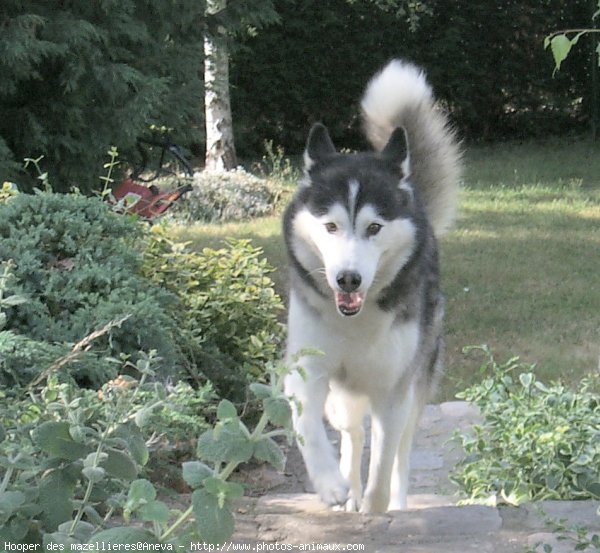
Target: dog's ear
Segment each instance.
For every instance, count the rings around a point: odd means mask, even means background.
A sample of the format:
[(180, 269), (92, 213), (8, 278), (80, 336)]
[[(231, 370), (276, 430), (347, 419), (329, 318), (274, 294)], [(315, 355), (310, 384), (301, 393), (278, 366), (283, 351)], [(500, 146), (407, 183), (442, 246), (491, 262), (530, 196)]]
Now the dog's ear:
[(381, 153), (383, 157), (399, 164), (403, 164), (408, 156), (408, 142), (405, 130), (401, 127), (397, 127), (392, 133), (386, 145)]
[(310, 131), (304, 155), (305, 170), (309, 170), (315, 163), (326, 157), (336, 153), (335, 147), (329, 135), (327, 128), (319, 122), (313, 125)]

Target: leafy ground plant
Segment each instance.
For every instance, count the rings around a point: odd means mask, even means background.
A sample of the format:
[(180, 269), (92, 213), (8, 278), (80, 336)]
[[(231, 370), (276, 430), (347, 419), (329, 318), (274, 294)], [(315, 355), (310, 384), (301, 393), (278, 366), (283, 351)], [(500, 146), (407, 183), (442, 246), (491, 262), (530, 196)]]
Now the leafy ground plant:
[[(556, 520), (548, 518), (546, 522), (556, 536), (556, 542), (566, 542), (572, 546), (572, 551), (600, 551), (600, 534), (590, 532), (588, 527), (581, 525), (572, 525), (565, 519)], [(555, 550), (551, 544), (540, 541), (536, 543), (533, 547), (528, 548), (524, 553), (551, 553)], [(600, 508), (597, 515), (600, 516)]]
[[(155, 413), (170, 403), (169, 391), (161, 384), (154, 381), (156, 359), (154, 351), (148, 355), (140, 355), (134, 366), (126, 360), (123, 369), (137, 374), (137, 378), (123, 375), (105, 384), (99, 392), (79, 389), (72, 383), (60, 383), (57, 373), (49, 374), (46, 385), (25, 395), (18, 390), (0, 389), (0, 473), (0, 539), (14, 543), (43, 544), (46, 549), (89, 543), (159, 543), (183, 545), (195, 538), (210, 543), (221, 543), (230, 537), (234, 523), (231, 501), (244, 493), (243, 486), (229, 480), (238, 465), (253, 458), (283, 469), (284, 457), (273, 437), (282, 436), (292, 439), (290, 406), (283, 394), (283, 379), (287, 369), (281, 365), (270, 365), (270, 384), (255, 383), (250, 386), (251, 392), (262, 405), (261, 416), (252, 432), (245, 424), (230, 401), (222, 400), (217, 407), (216, 423), (198, 437), (196, 459), (183, 464), (183, 478), (193, 490), (190, 507), (185, 510), (174, 509), (160, 499), (154, 484), (139, 475), (151, 453), (143, 437)], [(143, 394), (144, 402), (136, 401)]]
[(533, 365), (525, 365), (513, 358), (499, 365), (488, 347), (483, 346), (475, 349), (483, 351), (486, 357), (481, 369), (484, 379), (468, 388), (457, 396), (477, 404), (483, 417), (483, 423), (474, 427), (472, 432), (456, 434), (455, 439), (464, 449), (467, 456), (456, 465), (452, 478), (472, 501), (494, 501), (498, 498), (512, 504), (541, 499), (577, 499), (600, 498), (600, 407), (599, 380), (596, 375), (583, 379), (577, 389), (570, 389), (557, 381), (548, 385), (536, 379)]
[[(263, 413), (252, 432), (241, 419), (234, 405), (229, 400), (222, 400), (217, 407), (217, 421), (214, 427), (199, 436), (197, 450), (197, 459), (183, 464), (183, 478), (193, 490), (190, 507), (182, 512), (171, 508), (165, 503), (157, 499), (157, 492), (152, 483), (144, 479), (137, 479), (131, 482), (123, 508), (124, 526), (113, 526), (97, 533), (93, 531), (84, 537), (91, 543), (102, 541), (109, 543), (170, 543), (174, 545), (186, 545), (197, 539), (213, 544), (223, 543), (233, 534), (234, 526), (231, 501), (244, 494), (243, 485), (228, 480), (239, 464), (253, 458), (270, 463), (279, 470), (283, 469), (285, 459), (279, 447), (273, 438), (282, 435), (291, 440), (293, 436), (290, 426), (291, 412), (287, 399), (283, 395), (283, 379), (287, 369), (280, 365), (270, 367), (271, 384), (253, 384), (250, 391), (263, 403)], [(131, 526), (132, 521), (145, 523), (145, 526)], [(282, 428), (268, 429), (269, 424)]]
[(138, 371), (139, 380), (129, 377), (121, 377), (105, 384), (100, 397), (93, 391), (80, 389), (71, 382), (60, 382), (58, 373), (48, 374), (45, 385), (28, 389), (1, 388), (3, 408), (0, 412), (0, 465), (3, 469), (0, 490), (0, 538), (17, 543), (73, 543), (76, 538), (107, 522), (121, 503), (120, 496), (124, 483), (136, 478), (141, 467), (147, 462), (148, 452), (141, 431), (144, 421), (144, 414), (160, 405), (162, 399), (157, 395), (152, 402), (133, 410), (134, 394), (125, 393), (130, 388), (144, 388), (146, 379), (154, 377), (155, 354), (140, 355), (135, 365), (125, 362), (123, 369)]

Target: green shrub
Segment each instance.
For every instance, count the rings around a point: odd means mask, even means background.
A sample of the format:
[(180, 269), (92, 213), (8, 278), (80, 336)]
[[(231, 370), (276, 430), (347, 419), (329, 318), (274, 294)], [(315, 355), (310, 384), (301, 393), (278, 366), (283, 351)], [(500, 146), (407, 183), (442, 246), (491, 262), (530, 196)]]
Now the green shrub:
[(470, 387), (457, 396), (477, 404), (483, 417), (483, 424), (474, 426), (472, 433), (457, 434), (456, 439), (464, 448), (466, 456), (455, 468), (452, 478), (472, 500), (494, 499), (498, 496), (511, 503), (542, 499), (575, 499), (600, 498), (600, 383), (597, 376), (584, 379), (576, 390), (569, 389), (560, 383), (545, 384), (535, 378), (534, 366), (522, 365), (516, 357), (499, 366), (490, 351), (484, 347), (487, 358), (481, 370), (487, 374), (483, 381)]
[(47, 342), (32, 340), (28, 337), (19, 335), (9, 330), (4, 330), (8, 319), (6, 311), (10, 308), (22, 305), (28, 301), (25, 297), (9, 293), (9, 283), (15, 279), (12, 273), (15, 264), (10, 260), (0, 264), (0, 383), (12, 386), (18, 386), (30, 382), (36, 375), (39, 367), (47, 367), (57, 358), (67, 354), (68, 346), (51, 344)]
[(259, 161), (253, 165), (253, 172), (270, 181), (274, 181), (284, 188), (291, 186), (294, 188), (301, 177), (302, 173), (299, 167), (294, 165), (291, 160), (286, 154), (283, 146), (275, 146), (272, 140), (264, 140), (264, 153)]
[(53, 344), (43, 341), (37, 341), (10, 331), (0, 331), (0, 383), (11, 386), (23, 386), (33, 380), (39, 373), (40, 369), (49, 367), (54, 360), (69, 353), (67, 345)]
[[(168, 401), (168, 394), (155, 389), (161, 385), (145, 382), (155, 377), (154, 367), (157, 358), (153, 354), (140, 356), (136, 365), (120, 366), (139, 376), (139, 381), (129, 377), (120, 377), (104, 385), (100, 393), (79, 388), (71, 382), (61, 384), (57, 375), (52, 375), (44, 388), (34, 387), (27, 392), (17, 388), (0, 387), (0, 470), (3, 474), (0, 486), (0, 539), (21, 543), (38, 543), (64, 539), (69, 533), (75, 538), (80, 530), (92, 531), (96, 525), (104, 525), (103, 517), (121, 507), (125, 501), (124, 490), (147, 462), (149, 454), (142, 431), (150, 419), (145, 413), (152, 412)], [(137, 390), (156, 390), (143, 405), (135, 402)]]
[(232, 171), (215, 173), (207, 172), (196, 173), (193, 178), (193, 190), (187, 195), (185, 200), (175, 205), (173, 212), (175, 217), (189, 221), (220, 222), (239, 220), (255, 217), (266, 216), (272, 214), (277, 204), (282, 191), (272, 183), (246, 172), (241, 168)]
[[(212, 385), (209, 381), (201, 387), (195, 388), (185, 381), (180, 381), (175, 384), (167, 384), (165, 388), (167, 399), (160, 409), (154, 410), (151, 415), (148, 426), (158, 438), (160, 444), (168, 443), (171, 447), (175, 447), (184, 442), (193, 444), (193, 440), (207, 425), (205, 416), (213, 414), (217, 400)], [(138, 393), (135, 405), (140, 406), (151, 403), (157, 394), (152, 390)]]
[(153, 454), (144, 438), (155, 430), (156, 417), (163, 411), (168, 418), (181, 407), (201, 404), (205, 396), (182, 389), (170, 389), (155, 380), (155, 351), (147, 355), (141, 353), (135, 366), (128, 362), (120, 366), (138, 377), (121, 376), (105, 384), (98, 393), (77, 388), (73, 383), (60, 383), (56, 375), (51, 376), (44, 387), (25, 391), (0, 387), (0, 540), (65, 549), (75, 544), (98, 542), (126, 544), (141, 542), (171, 544), (172, 548), (189, 546), (190, 541), (221, 543), (230, 538), (234, 527), (232, 500), (244, 494), (243, 485), (229, 480), (240, 463), (255, 459), (282, 469), (286, 459), (273, 437), (286, 437), (291, 444), (293, 433), (290, 427), (291, 409), (283, 393), (283, 380), (288, 369), (280, 364), (268, 366), (269, 384), (254, 384), (250, 389), (256, 400), (262, 403), (263, 411), (255, 427), (251, 431), (240, 418), (234, 405), (223, 399), (217, 407), (215, 424), (210, 428), (202, 419), (189, 437), (199, 435), (194, 459), (183, 464), (182, 478), (193, 490), (190, 505), (183, 513), (158, 499), (155, 486), (139, 473)]
[(200, 253), (190, 250), (188, 246), (171, 240), (165, 227), (154, 226), (145, 250), (143, 273), (146, 277), (179, 297), (181, 308), (172, 314), (178, 319), (180, 345), (198, 369), (198, 376), (205, 376), (213, 383), (219, 396), (241, 402), (249, 378), (261, 378), (265, 364), (279, 357), (283, 328), (276, 317), (282, 308), (281, 298), (274, 292), (272, 280), (267, 276), (272, 270), (265, 258), (261, 259), (262, 249), (253, 247), (248, 240), (229, 241), (225, 248), (216, 250), (206, 248)]
[(104, 356), (135, 355), (138, 350), (156, 349), (161, 359), (161, 374), (182, 374), (182, 368), (200, 385), (209, 379), (220, 396), (242, 401), (249, 377), (261, 377), (265, 363), (277, 359), (283, 329), (277, 319), (277, 311), (282, 307), (268, 274), (271, 270), (265, 259), (260, 259), (261, 251), (246, 241), (231, 242), (226, 248), (196, 253), (170, 240), (164, 228), (156, 225), (150, 233), (147, 226), (134, 219), (114, 214), (99, 199), (48, 193), (20, 194), (0, 206), (0, 260), (14, 260), (14, 278), (7, 281), (7, 292), (27, 298), (27, 302), (5, 307), (5, 333), (0, 335), (0, 383), (27, 383), (54, 358), (67, 352), (65, 344), (74, 343), (106, 323), (129, 315), (127, 320), (96, 341), (90, 351), (70, 364), (70, 370), (80, 383), (97, 387), (115, 374), (103, 360)]
[[(185, 362), (174, 337), (177, 332), (174, 321), (168, 314), (178, 301), (176, 296), (153, 284), (141, 275), (142, 257), (139, 250), (145, 227), (133, 219), (111, 213), (99, 199), (73, 195), (38, 193), (34, 195), (20, 194), (0, 206), (0, 261), (14, 260), (14, 280), (8, 283), (8, 291), (27, 298), (27, 303), (7, 308), (5, 329), (21, 336), (4, 342), (3, 372), (18, 373), (43, 370), (48, 352), (48, 346), (31, 350), (31, 358), (16, 350), (14, 340), (30, 340), (52, 344), (74, 343), (109, 321), (130, 316), (121, 326), (112, 328), (106, 336), (96, 341), (92, 349), (100, 364), (85, 363), (72, 369), (79, 380), (98, 387), (112, 374), (100, 360), (107, 355), (134, 354), (139, 350), (157, 349), (163, 359), (162, 372), (172, 374)], [(36, 353), (43, 357), (36, 360)]]

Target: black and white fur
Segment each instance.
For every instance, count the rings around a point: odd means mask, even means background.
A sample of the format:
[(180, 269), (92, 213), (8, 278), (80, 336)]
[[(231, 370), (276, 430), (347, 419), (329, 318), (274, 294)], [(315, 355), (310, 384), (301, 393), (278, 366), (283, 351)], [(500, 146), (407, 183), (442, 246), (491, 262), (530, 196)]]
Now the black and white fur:
[[(460, 170), (459, 147), (421, 69), (395, 59), (373, 78), (364, 94), (362, 105), (366, 131), (377, 152), (350, 154), (337, 154), (326, 128), (318, 123), (311, 130), (305, 153), (305, 176), (284, 217), (284, 230), (291, 271), (287, 358), (308, 347), (322, 351), (322, 356), (306, 355), (298, 362), (306, 374), (294, 370), (285, 381), (286, 393), (293, 398), (294, 423), (309, 476), (323, 502), (367, 513), (407, 508), (409, 456), (417, 421), (441, 370), (443, 350), (442, 328), (443, 300), (439, 287), (436, 237), (448, 227), (454, 214)], [(363, 494), (360, 465), (364, 439), (363, 421), (366, 414), (371, 414), (371, 454), (368, 480)], [(325, 431), (323, 415), (342, 433), (339, 465)]]

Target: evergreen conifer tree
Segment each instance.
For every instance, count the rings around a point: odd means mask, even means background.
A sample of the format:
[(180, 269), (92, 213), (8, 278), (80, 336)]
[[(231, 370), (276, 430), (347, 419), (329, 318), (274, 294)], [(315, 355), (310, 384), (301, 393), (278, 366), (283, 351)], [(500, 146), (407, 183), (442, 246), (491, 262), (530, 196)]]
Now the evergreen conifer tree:
[(137, 137), (146, 134), (151, 123), (173, 127), (187, 139), (199, 140), (197, 105), (203, 97), (202, 68), (202, 42), (204, 18), (204, 3), (198, 0), (109, 0), (49, 2), (45, 0), (3, 0), (0, 9), (2, 28), (0, 37), (0, 109), (3, 115), (0, 121), (0, 180), (13, 179), (23, 183), (25, 176), (15, 174), (16, 164), (26, 157), (44, 156), (42, 167), (50, 173), (54, 189), (63, 191), (75, 186), (87, 192), (97, 187), (108, 147), (116, 144), (121, 152), (133, 152)]
[(219, 31), (230, 42), (243, 33), (253, 31), (277, 19), (272, 0), (230, 1), (226, 8), (208, 14), (205, 0), (97, 0), (91, 1), (3, 0), (0, 6), (0, 113), (0, 180), (15, 180), (22, 186), (26, 177), (19, 170), (23, 158), (43, 155), (42, 168), (48, 172), (55, 191), (65, 191), (75, 186), (87, 193), (96, 189), (109, 146), (116, 145), (125, 158), (133, 157), (137, 138), (146, 135), (152, 124), (174, 129), (174, 139), (185, 144), (203, 144), (204, 64), (203, 36)]

